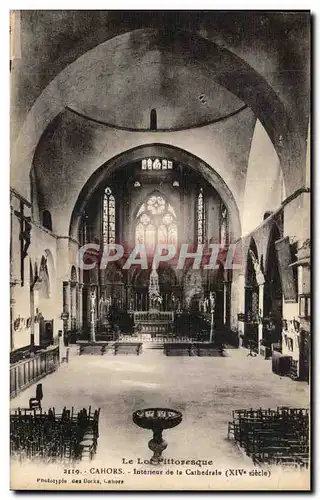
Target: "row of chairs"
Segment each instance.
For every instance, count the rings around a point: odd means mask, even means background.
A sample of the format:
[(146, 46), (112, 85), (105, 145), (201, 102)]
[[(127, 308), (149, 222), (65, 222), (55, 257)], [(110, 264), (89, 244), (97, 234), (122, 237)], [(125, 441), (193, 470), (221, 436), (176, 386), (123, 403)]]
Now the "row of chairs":
[(32, 460), (37, 459), (48, 462), (54, 462), (58, 461), (65, 462), (73, 462), (87, 458), (92, 459), (96, 452), (97, 442), (99, 435), (99, 421), (100, 409), (93, 411), (84, 408), (76, 412), (72, 406), (71, 410), (64, 408), (62, 413), (56, 413), (54, 408), (47, 411), (49, 412), (43, 412), (41, 408), (25, 409), (18, 409), (12, 412), (10, 416), (10, 447), (11, 455), (21, 460), (26, 459)]
[(265, 463), (272, 464), (291, 465), (297, 467), (308, 467), (309, 461), (309, 410), (304, 408), (300, 408), (278, 407), (277, 409), (239, 409), (233, 411), (233, 419), (228, 425), (228, 439), (233, 438), (245, 451), (248, 456), (250, 456), (255, 464), (261, 464)]

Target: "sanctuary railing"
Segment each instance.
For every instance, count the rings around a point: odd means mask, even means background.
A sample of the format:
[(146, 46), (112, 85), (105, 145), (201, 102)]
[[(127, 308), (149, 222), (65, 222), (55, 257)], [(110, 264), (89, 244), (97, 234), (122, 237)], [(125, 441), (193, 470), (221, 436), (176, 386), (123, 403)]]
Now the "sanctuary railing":
[(17, 396), (22, 391), (46, 375), (56, 370), (59, 365), (59, 346), (49, 346), (47, 349), (39, 352), (32, 357), (20, 361), (10, 366), (10, 398)]

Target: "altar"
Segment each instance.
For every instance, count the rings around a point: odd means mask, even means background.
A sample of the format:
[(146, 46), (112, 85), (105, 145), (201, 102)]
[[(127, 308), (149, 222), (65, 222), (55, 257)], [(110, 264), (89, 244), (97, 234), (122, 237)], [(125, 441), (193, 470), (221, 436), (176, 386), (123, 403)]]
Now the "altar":
[(134, 325), (134, 334), (138, 336), (144, 341), (149, 341), (158, 336), (162, 336), (172, 332), (172, 326), (174, 319), (174, 311), (165, 311), (161, 310), (163, 300), (160, 292), (158, 271), (154, 267), (150, 273), (148, 294), (149, 296), (149, 311), (133, 311)]
[(134, 333), (140, 338), (144, 341), (152, 340), (155, 337), (165, 335), (172, 332), (172, 326), (174, 319), (174, 315), (173, 311), (136, 311), (133, 313), (134, 323)]

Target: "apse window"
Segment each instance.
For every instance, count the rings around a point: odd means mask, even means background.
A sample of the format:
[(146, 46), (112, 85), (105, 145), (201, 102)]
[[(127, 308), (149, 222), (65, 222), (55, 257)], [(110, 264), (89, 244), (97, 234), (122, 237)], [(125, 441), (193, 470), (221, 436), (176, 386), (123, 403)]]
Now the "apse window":
[(141, 169), (144, 170), (153, 170), (157, 171), (164, 170), (172, 170), (173, 166), (173, 162), (169, 160), (165, 159), (160, 160), (159, 158), (154, 158), (156, 159), (147, 158), (149, 159), (143, 159), (141, 163)]
[(226, 246), (228, 243), (228, 214), (227, 209), (223, 202), (221, 202), (220, 205), (220, 242), (221, 246)]
[(201, 188), (198, 195), (197, 200), (197, 241), (200, 245), (201, 244), (205, 243), (206, 233), (206, 209), (204, 199), (203, 189)]
[(148, 249), (153, 250), (156, 244), (172, 244), (177, 245), (178, 238), (178, 234), (176, 214), (174, 208), (160, 195), (152, 195), (139, 207), (136, 218), (137, 218), (135, 237), (136, 244), (145, 244)]
[(104, 245), (109, 244), (115, 243), (115, 219), (116, 215), (115, 198), (112, 193), (111, 187), (107, 187), (104, 192), (103, 205), (103, 241)]

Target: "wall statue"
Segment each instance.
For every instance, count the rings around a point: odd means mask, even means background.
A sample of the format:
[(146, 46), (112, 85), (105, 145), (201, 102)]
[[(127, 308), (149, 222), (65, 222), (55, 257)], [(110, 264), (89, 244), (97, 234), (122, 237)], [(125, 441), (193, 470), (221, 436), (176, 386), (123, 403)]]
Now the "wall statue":
[(251, 258), (251, 262), (252, 261), (255, 273), (256, 280), (258, 285), (261, 285), (265, 283), (265, 278), (260, 266), (260, 265), (254, 253), (250, 248), (249, 250), (249, 254)]

